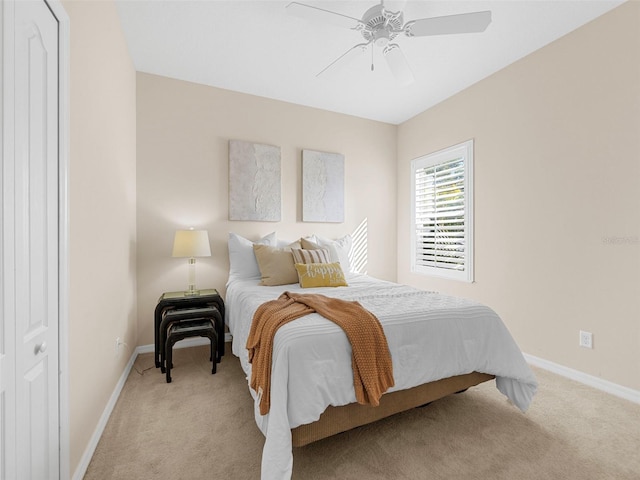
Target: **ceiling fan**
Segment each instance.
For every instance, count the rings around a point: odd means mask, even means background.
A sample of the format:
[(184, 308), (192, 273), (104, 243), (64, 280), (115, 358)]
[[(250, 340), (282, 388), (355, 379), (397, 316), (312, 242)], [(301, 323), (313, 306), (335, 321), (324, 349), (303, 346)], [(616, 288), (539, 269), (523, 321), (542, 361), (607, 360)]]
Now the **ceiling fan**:
[(320, 76), (329, 70), (345, 64), (366, 52), (369, 46), (376, 47), (381, 48), (390, 70), (400, 85), (407, 85), (413, 82), (414, 78), (410, 67), (398, 44), (392, 42), (398, 35), (403, 34), (408, 37), (416, 37), (436, 35), (483, 32), (491, 22), (491, 10), (412, 20), (405, 23), (402, 7), (395, 11), (387, 10), (382, 2), (370, 8), (359, 19), (321, 8), (297, 2), (291, 2), (285, 7), (288, 13), (308, 20), (322, 22), (340, 27), (347, 28), (360, 32), (365, 41), (352, 47), (316, 75)]

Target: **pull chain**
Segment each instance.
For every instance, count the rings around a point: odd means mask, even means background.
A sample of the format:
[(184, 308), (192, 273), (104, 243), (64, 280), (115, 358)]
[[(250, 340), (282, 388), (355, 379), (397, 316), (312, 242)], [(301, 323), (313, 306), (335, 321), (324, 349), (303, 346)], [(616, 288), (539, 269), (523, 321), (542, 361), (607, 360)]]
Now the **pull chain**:
[(371, 70), (373, 73), (374, 69), (374, 47), (372, 43), (371, 58)]

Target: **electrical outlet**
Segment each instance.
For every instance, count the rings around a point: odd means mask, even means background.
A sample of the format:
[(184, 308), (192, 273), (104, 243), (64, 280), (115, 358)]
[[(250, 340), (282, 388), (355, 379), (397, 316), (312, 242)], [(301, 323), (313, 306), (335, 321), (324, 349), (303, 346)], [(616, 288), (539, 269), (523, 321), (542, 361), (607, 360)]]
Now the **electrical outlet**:
[(582, 347), (592, 349), (593, 347), (593, 336), (591, 332), (581, 331), (580, 330), (579, 339), (579, 345)]

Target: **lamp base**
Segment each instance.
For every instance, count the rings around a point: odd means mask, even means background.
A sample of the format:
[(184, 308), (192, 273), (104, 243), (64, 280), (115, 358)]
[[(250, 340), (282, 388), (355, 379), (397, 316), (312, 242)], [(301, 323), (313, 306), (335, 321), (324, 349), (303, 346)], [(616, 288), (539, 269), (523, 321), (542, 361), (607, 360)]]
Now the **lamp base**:
[(201, 293), (196, 289), (195, 274), (195, 265), (196, 261), (194, 257), (191, 257), (188, 262), (189, 266), (188, 288), (186, 292), (186, 296), (197, 296)]

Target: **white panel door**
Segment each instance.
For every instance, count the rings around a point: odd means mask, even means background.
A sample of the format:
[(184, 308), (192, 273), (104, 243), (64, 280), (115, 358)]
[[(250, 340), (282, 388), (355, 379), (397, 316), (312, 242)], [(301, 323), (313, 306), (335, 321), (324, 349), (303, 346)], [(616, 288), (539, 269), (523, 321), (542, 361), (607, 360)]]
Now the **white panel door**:
[[(13, 3), (14, 35), (8, 41), (13, 44), (14, 54), (12, 69), (13, 97), (13, 125), (3, 131), (13, 130), (13, 144), (11, 149), (3, 148), (2, 291), (3, 317), (6, 333), (12, 332), (12, 338), (4, 338), (5, 343), (13, 341), (14, 362), (13, 382), (4, 382), (2, 394), (6, 403), (3, 428), (3, 479), (59, 479), (58, 345), (58, 23), (44, 0), (19, 0)], [(7, 64), (3, 59), (5, 81), (8, 75)], [(4, 122), (11, 121), (5, 113)]]

